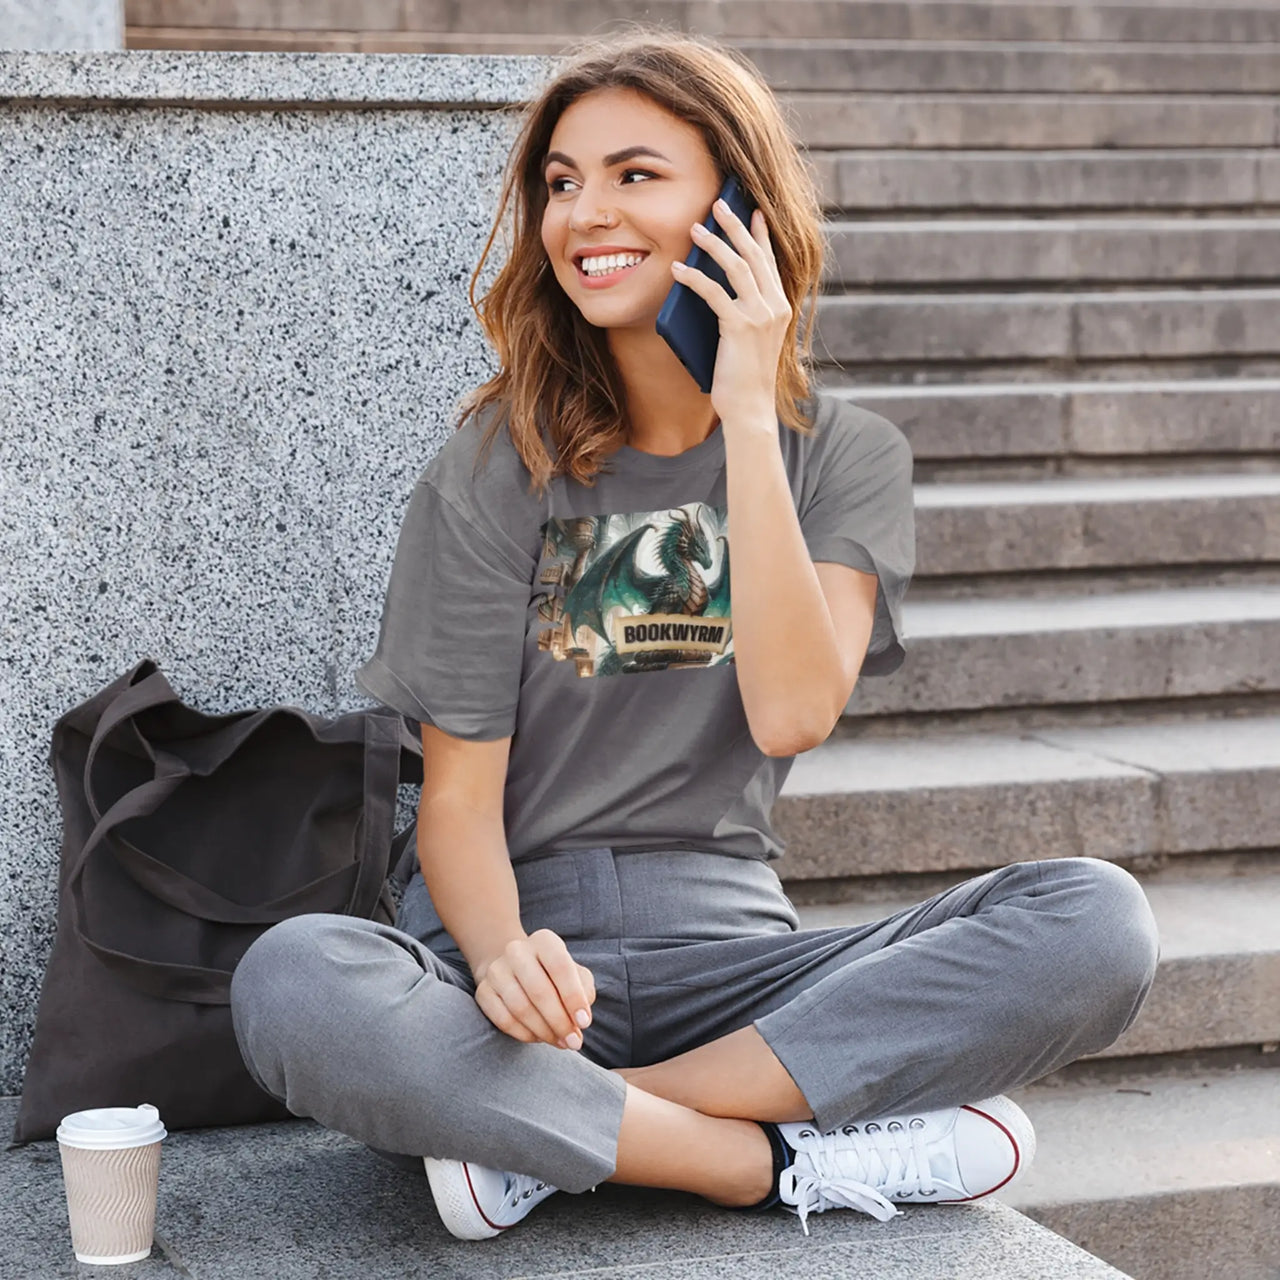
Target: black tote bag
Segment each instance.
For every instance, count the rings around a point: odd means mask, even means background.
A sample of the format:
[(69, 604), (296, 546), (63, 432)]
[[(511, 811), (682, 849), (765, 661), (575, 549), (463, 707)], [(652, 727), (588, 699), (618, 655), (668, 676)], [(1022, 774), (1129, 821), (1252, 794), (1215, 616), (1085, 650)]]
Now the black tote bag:
[(414, 824), (393, 834), (398, 782), (422, 782), (421, 752), (398, 714), (382, 709), (356, 711), (331, 720), (288, 705), (212, 716), (185, 706), (150, 658), (57, 721), (50, 754), (63, 816), (57, 928), (39, 999), (34, 1037), (11, 1147), (54, 1136), (62, 1116), (79, 1109), (152, 1102), (169, 1130), (289, 1118), (289, 1112), (250, 1078), (235, 1041), (227, 998), (233, 970), (251, 942), (275, 922), (306, 912), (334, 912), (394, 923), (395, 905), (387, 868), (402, 885), (415, 857)]

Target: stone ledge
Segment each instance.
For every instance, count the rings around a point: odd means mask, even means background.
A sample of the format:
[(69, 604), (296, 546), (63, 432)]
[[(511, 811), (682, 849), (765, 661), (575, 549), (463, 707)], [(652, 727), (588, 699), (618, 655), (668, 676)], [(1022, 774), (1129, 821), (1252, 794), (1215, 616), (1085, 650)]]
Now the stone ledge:
[[(886, 1225), (849, 1210), (811, 1216), (807, 1238), (797, 1218), (785, 1211), (740, 1215), (691, 1195), (601, 1183), (596, 1193), (554, 1196), (511, 1232), (487, 1242), (463, 1242), (450, 1237), (438, 1220), (425, 1178), (402, 1172), (347, 1136), (301, 1121), (175, 1132), (163, 1144), (155, 1249), (145, 1262), (110, 1269), (119, 1280), (152, 1280), (181, 1275), (193, 1280), (284, 1280), (323, 1275), (329, 1280), (489, 1280), (590, 1275), (595, 1280), (737, 1280), (838, 1280), (842, 1277), (964, 1276), (966, 1280), (1114, 1280), (1123, 1274), (994, 1199), (946, 1208), (912, 1207)], [(31, 1277), (93, 1276), (97, 1269), (77, 1264), (71, 1250), (57, 1143), (49, 1140), (0, 1155), (0, 1230)], [(0, 1124), (9, 1133), (18, 1101), (0, 1098)]]
[(433, 55), (125, 50), (74, 54), (0, 51), (0, 104), (98, 103), (197, 106), (263, 105), (326, 108), (334, 106), (431, 109), (459, 106), (503, 106), (522, 101), (551, 73), (555, 59), (528, 56)]

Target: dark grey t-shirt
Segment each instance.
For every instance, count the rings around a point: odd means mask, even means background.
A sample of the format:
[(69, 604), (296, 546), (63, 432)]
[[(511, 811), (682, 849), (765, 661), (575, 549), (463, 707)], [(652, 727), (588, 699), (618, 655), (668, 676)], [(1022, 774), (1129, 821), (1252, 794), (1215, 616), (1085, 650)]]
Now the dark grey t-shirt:
[[(732, 639), (724, 442), (721, 426), (694, 448), (667, 458), (624, 447), (608, 457), (592, 488), (557, 476), (540, 501), (529, 492), (529, 476), (503, 425), (474, 480), (472, 470), (487, 413), (455, 432), (427, 465), (412, 492), (398, 541), (375, 653), (354, 675), (360, 689), (403, 714), (416, 737), (422, 721), (469, 741), (512, 737), (504, 802), (505, 831), (512, 860), (578, 848), (693, 849), (772, 861), (784, 852), (768, 817), (794, 757), (770, 758), (752, 740), (738, 689)], [(888, 674), (903, 662), (901, 603), (915, 563), (910, 449), (902, 433), (883, 417), (826, 393), (816, 394), (815, 434), (807, 438), (779, 424), (779, 440), (806, 545), (813, 561), (836, 561), (879, 576), (876, 619), (862, 675)]]

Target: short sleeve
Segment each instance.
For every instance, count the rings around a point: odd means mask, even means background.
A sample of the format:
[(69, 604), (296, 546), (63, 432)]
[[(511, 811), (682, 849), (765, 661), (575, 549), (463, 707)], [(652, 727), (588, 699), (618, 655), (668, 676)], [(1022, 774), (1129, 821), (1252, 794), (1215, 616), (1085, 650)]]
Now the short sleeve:
[(838, 411), (831, 440), (822, 460), (817, 489), (799, 523), (812, 560), (838, 562), (878, 577), (875, 619), (861, 675), (888, 675), (900, 668), (905, 656), (901, 608), (915, 565), (914, 500), (912, 486), (912, 454), (906, 438), (896, 426), (872, 412), (845, 403)]
[(471, 740), (494, 740), (514, 734), (521, 679), (526, 618), (531, 589), (528, 573), (500, 548), (501, 533), (487, 534), (469, 520), (426, 478), (420, 478), (412, 493), (398, 540), (374, 654), (354, 675), (359, 688), (414, 722), (431, 724), (456, 737)]

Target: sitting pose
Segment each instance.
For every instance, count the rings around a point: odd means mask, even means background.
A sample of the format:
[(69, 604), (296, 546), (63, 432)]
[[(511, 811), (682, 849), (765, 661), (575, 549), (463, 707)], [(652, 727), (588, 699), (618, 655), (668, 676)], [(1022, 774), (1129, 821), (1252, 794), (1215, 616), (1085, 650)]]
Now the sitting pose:
[[(802, 303), (816, 307), (823, 256), (821, 199), (773, 96), (746, 58), (705, 38), (641, 29), (577, 49), (527, 107), (504, 182), (500, 213), (514, 203), (514, 244), (478, 310), (501, 370), (467, 397), (459, 425), (417, 478), (399, 537), (375, 653), (356, 674), (360, 689), (399, 712), (422, 740), (423, 772), (414, 866), (394, 926), (336, 914), (298, 915), (264, 931), (237, 967), (231, 993), (237, 1041), (254, 1080), (288, 1107), (426, 1174), (444, 1225), (467, 1240), (497, 1235), (555, 1192), (582, 1193), (603, 1181), (686, 1190), (726, 1207), (811, 1213), (848, 1206), (887, 1220), (901, 1204), (969, 1201), (1004, 1186), (1033, 1158), (1033, 1128), (1004, 1092), (1111, 1044), (1134, 1020), (1153, 979), (1158, 945), (1147, 900), (1129, 873), (1093, 858), (1012, 862), (871, 925), (803, 929), (773, 867), (784, 852), (769, 815), (795, 754), (819, 746), (838, 722), (859, 677), (892, 673), (903, 661), (901, 605), (914, 565), (912, 458), (904, 436), (888, 420), (807, 382), (813, 323), (797, 341)], [(697, 293), (719, 322), (713, 384), (706, 394), (654, 326), (674, 284)], [(732, 174), (756, 208), (747, 225), (715, 199)], [(723, 269), (733, 292), (684, 262), (696, 243)], [(728, 243), (698, 228), (712, 211)]]

